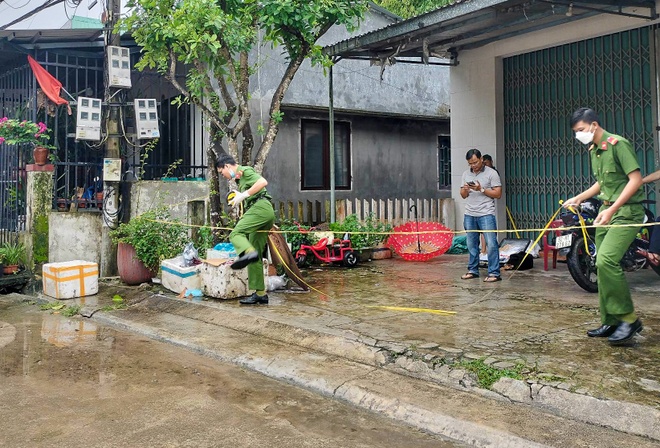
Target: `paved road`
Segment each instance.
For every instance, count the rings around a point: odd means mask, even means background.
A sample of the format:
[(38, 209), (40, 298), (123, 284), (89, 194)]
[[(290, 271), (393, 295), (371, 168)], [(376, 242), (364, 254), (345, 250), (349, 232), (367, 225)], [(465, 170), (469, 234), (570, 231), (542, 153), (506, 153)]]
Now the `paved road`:
[(0, 446), (15, 447), (275, 447), (452, 447), (457, 445), (349, 406), (229, 365), (225, 365), (172, 346), (99, 326), (88, 320), (70, 319), (28, 305), (3, 302), (0, 296)]

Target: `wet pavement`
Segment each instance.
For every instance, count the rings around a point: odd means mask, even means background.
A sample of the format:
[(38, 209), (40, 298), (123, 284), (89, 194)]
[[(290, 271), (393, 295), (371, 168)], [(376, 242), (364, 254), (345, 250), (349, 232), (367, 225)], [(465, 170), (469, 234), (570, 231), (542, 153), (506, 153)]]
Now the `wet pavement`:
[[(424, 356), (432, 355), (453, 359), (482, 359), (499, 367), (510, 367), (517, 362), (524, 362), (534, 377), (546, 377), (568, 389), (597, 397), (629, 401), (660, 407), (660, 278), (651, 269), (628, 274), (637, 311), (646, 328), (630, 347), (612, 347), (605, 340), (586, 338), (585, 331), (600, 325), (597, 294), (586, 293), (574, 283), (565, 265), (560, 263), (556, 270), (542, 271), (542, 260), (535, 260), (536, 267), (532, 270), (513, 273), (503, 272), (503, 282), (488, 285), (479, 280), (461, 280), (460, 276), (465, 270), (465, 256), (446, 255), (426, 263), (412, 263), (397, 259), (373, 262), (353, 271), (330, 269), (308, 271), (310, 282), (326, 293), (328, 297), (285, 295), (281, 307), (269, 306), (288, 316), (308, 312), (322, 318), (314, 321), (330, 328), (350, 330), (380, 341), (397, 342)], [(456, 311), (454, 316), (382, 310), (381, 305)]]
[(457, 445), (350, 406), (233, 366), (227, 365), (170, 345), (98, 325), (94, 322), (80, 317), (68, 318), (53, 310), (41, 311), (34, 305), (14, 303), (0, 299), (0, 445), (15, 447), (112, 447), (116, 446), (183, 447), (256, 447), (368, 447), (377, 446), (400, 447), (448, 447)]
[[(389, 345), (415, 359), (425, 359), (431, 366), (479, 359), (498, 368), (509, 368), (524, 362), (525, 379), (595, 397), (632, 402), (660, 408), (660, 277), (649, 270), (628, 274), (637, 310), (646, 328), (629, 347), (611, 347), (605, 340), (586, 338), (585, 330), (599, 326), (597, 295), (585, 292), (572, 281), (564, 263), (555, 270), (542, 271), (542, 261), (537, 259), (534, 270), (514, 273), (503, 272), (504, 281), (488, 285), (479, 280), (461, 280), (460, 276), (465, 270), (465, 256), (446, 255), (425, 263), (414, 263), (396, 259), (366, 263), (355, 269), (325, 267), (305, 270), (306, 280), (325, 294), (312, 292), (304, 294), (271, 293), (269, 306), (240, 307), (236, 301), (208, 300), (204, 304), (324, 333), (346, 335), (381, 348)], [(455, 311), (453, 316), (383, 309), (382, 306)]]

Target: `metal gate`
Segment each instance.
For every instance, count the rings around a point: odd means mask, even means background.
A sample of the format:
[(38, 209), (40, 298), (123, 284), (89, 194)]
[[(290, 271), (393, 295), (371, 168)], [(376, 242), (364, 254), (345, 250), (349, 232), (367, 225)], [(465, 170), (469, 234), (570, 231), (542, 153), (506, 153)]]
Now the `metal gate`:
[[(18, 242), (19, 232), (25, 230), (26, 198), (26, 175), (25, 166), (29, 159), (29, 149), (24, 145), (9, 145), (3, 142), (0, 146), (0, 244), (8, 242)], [(20, 76), (22, 69), (12, 69), (0, 75), (0, 117), (33, 119), (34, 117), (30, 112), (30, 105), (33, 101), (34, 84), (32, 80)]]
[[(516, 56), (504, 59), (504, 134), (506, 175), (505, 184), (507, 202), (518, 228), (541, 228), (559, 206), (558, 201), (573, 196), (593, 184), (587, 150), (575, 140), (569, 124), (571, 114), (580, 107), (590, 107), (598, 112), (604, 129), (628, 138), (635, 147), (643, 176), (655, 170), (655, 108), (656, 102), (653, 28), (646, 27)], [(649, 199), (655, 199), (654, 193), (650, 191)]]

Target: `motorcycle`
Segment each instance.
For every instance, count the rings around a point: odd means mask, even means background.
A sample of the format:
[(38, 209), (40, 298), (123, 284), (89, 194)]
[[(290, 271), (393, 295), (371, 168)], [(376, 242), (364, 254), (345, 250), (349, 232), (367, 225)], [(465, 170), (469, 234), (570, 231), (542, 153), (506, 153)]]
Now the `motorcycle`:
[[(568, 269), (574, 281), (586, 291), (594, 293), (598, 292), (596, 261), (597, 254), (595, 242), (595, 228), (591, 227), (583, 228), (592, 225), (602, 204), (600, 200), (592, 198), (585, 201), (575, 210), (566, 210), (561, 213), (561, 219), (566, 227), (573, 227), (563, 232), (561, 236), (556, 236), (555, 249), (569, 249), (566, 257)], [(621, 265), (624, 271), (629, 272), (637, 271), (649, 266), (660, 276), (660, 266), (651, 265), (644, 255), (649, 248), (650, 233), (654, 227), (642, 227), (635, 239), (626, 251), (621, 261)], [(655, 221), (654, 214), (646, 207), (644, 223)]]

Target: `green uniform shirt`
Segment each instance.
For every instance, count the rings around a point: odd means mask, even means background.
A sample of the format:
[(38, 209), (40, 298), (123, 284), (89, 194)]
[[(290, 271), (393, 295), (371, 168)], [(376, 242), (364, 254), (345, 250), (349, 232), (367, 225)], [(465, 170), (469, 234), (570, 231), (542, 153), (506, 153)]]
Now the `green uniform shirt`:
[[(592, 169), (595, 177), (600, 186), (600, 200), (615, 202), (623, 191), (629, 180), (627, 175), (640, 168), (635, 152), (630, 142), (624, 138), (617, 135), (610, 134), (604, 131), (601, 142), (593, 144), (590, 149), (590, 154)], [(644, 192), (642, 186), (629, 200), (627, 204), (641, 203), (644, 198)]]
[[(262, 178), (252, 167), (246, 166), (238, 166), (237, 170), (243, 172), (237, 183), (240, 192), (244, 192), (253, 186), (258, 180)], [(256, 194), (245, 199), (244, 203), (245, 211), (249, 208), (258, 200), (265, 198), (270, 201), (272, 198), (267, 191), (265, 187)]]

